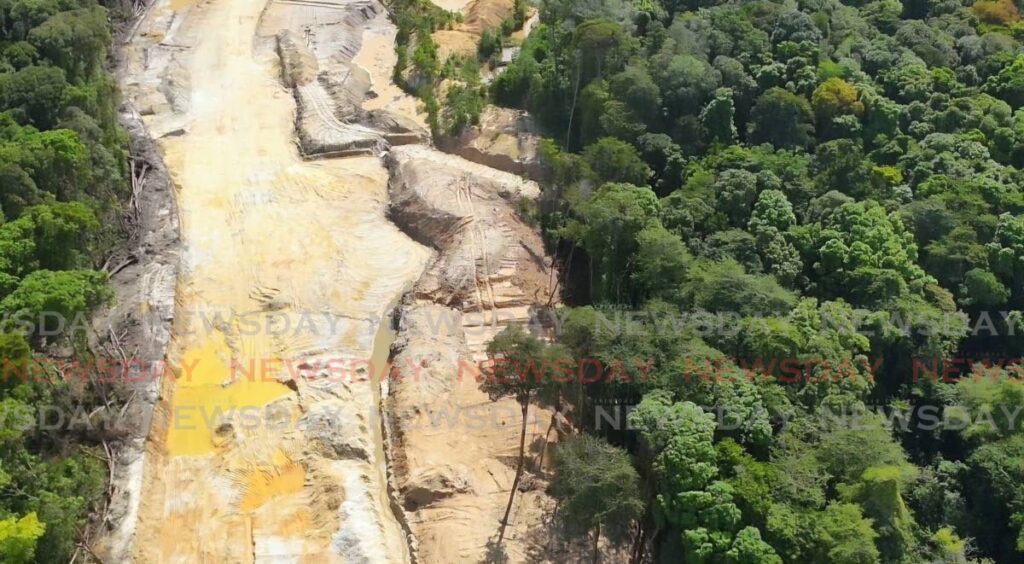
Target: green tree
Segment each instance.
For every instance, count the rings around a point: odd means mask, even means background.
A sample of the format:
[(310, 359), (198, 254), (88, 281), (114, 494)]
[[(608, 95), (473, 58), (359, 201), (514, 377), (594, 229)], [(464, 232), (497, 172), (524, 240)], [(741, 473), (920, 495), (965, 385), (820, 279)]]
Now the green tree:
[(600, 183), (615, 182), (631, 184), (641, 186), (646, 185), (652, 174), (651, 170), (640, 157), (637, 151), (632, 145), (611, 137), (604, 137), (586, 147), (583, 152), (583, 156)]
[(764, 267), (755, 237), (745, 230), (739, 229), (728, 229), (715, 232), (706, 239), (701, 250), (701, 256), (709, 259), (718, 261), (731, 258), (743, 266), (748, 273), (755, 274), (763, 273)]
[(785, 233), (797, 223), (791, 205), (783, 192), (776, 190), (764, 190), (759, 196), (748, 225), (749, 231), (754, 234), (761, 257), (766, 271), (772, 274), (784, 285), (791, 285), (803, 268), (798, 250), (785, 238)]
[(668, 115), (673, 118), (696, 113), (697, 109), (703, 107), (719, 85), (721, 76), (707, 61), (691, 54), (676, 54), (669, 50), (665, 50), (654, 58), (652, 69), (656, 80), (661, 90)]
[(748, 131), (748, 140), (752, 143), (769, 143), (778, 148), (804, 147), (809, 144), (814, 131), (810, 104), (804, 98), (780, 88), (770, 88), (758, 98), (752, 110)]
[(714, 98), (705, 106), (700, 115), (701, 124), (704, 131), (705, 140), (710, 143), (732, 144), (738, 135), (734, 122), (735, 107), (733, 101), (733, 94), (731, 90), (726, 88), (721, 88), (715, 92)]
[(842, 491), (843, 495), (858, 501), (864, 509), (867, 516), (873, 519), (875, 528), (879, 533), (876, 543), (883, 558), (888, 562), (900, 561), (910, 555), (915, 543), (915, 532), (916, 524), (903, 499), (902, 492), (906, 484), (915, 475), (915, 469), (912, 465), (903, 464), (899, 465), (871, 467), (865, 470), (860, 483)]
[(973, 305), (985, 307), (993, 307), (1006, 303), (1010, 296), (1009, 291), (991, 271), (975, 268), (965, 273), (963, 285), (960, 291), (964, 297), (961, 301), (967, 305)]
[(641, 515), (644, 505), (640, 495), (640, 479), (625, 452), (589, 435), (577, 435), (557, 445), (554, 460), (554, 476), (549, 491), (559, 502), (560, 510), (569, 525), (588, 533), (593, 532), (594, 541), (594, 562), (599, 558), (598, 542), (602, 534), (614, 542), (620, 542), (629, 537), (631, 524)]
[(656, 521), (663, 526), (667, 525), (682, 533), (683, 557), (687, 562), (707, 563), (725, 560), (727, 555), (764, 558), (763, 562), (781, 562), (769, 545), (761, 541), (757, 529), (740, 527), (741, 513), (732, 500), (732, 489), (726, 482), (716, 479), (719, 473), (713, 441), (715, 423), (712, 417), (690, 402), (673, 403), (666, 394), (649, 394), (630, 415), (630, 423), (638, 429), (647, 447), (654, 455), (653, 469), (658, 485), (655, 507)]
[(899, 217), (885, 212), (884, 208), (872, 201), (843, 204), (828, 217), (818, 237), (815, 269), (824, 288), (834, 295), (849, 298), (856, 306), (891, 301), (907, 291), (921, 293), (926, 285), (934, 282), (917, 263), (917, 249), (911, 234), (906, 231)]
[(529, 406), (536, 396), (551, 388), (568, 364), (565, 350), (558, 346), (550, 346), (522, 329), (519, 325), (513, 323), (496, 336), (487, 346), (488, 363), (479, 387), (493, 401), (508, 397), (514, 398), (521, 408), (522, 418), (516, 473), (510, 490), (508, 503), (501, 522), (496, 544), (500, 547), (503, 540), (515, 494), (519, 485), (524, 468), (526, 432)]
[(1017, 559), (1024, 550), (1024, 494), (1020, 486), (1024, 477), (1024, 435), (1018, 433), (1002, 440), (985, 444), (977, 448), (967, 459), (968, 470), (963, 481), (970, 511), (970, 534), (976, 539), (979, 547), (987, 554), (993, 555), (996, 559), (1010, 561)]
[(1006, 213), (1000, 216), (993, 239), (987, 246), (989, 253), (989, 260), (993, 271), (1014, 290), (1015, 297), (1019, 296), (1024, 285), (1024, 216)]
[(35, 513), (30, 513), (20, 519), (13, 517), (5, 519), (0, 519), (0, 554), (4, 554), (4, 561), (14, 564), (27, 564), (34, 561), (37, 540), (45, 533), (45, 524), (40, 523)]
[(651, 189), (625, 184), (604, 184), (591, 199), (580, 204), (577, 209), (578, 218), (570, 222), (563, 232), (565, 236), (573, 240), (585, 250), (590, 257), (592, 281), (591, 288), (595, 301), (620, 301), (625, 294), (622, 282), (626, 281), (637, 249), (637, 236), (644, 229), (657, 221), (658, 201)]
[(58, 117), (64, 106), (65, 94), (68, 87), (64, 72), (60, 68), (36, 66), (29, 66), (12, 73), (0, 74), (0, 104), (5, 108), (20, 111), (33, 125), (46, 130), (56, 124)]
[(691, 267), (687, 282), (683, 285), (683, 296), (694, 307), (716, 312), (734, 312), (743, 315), (762, 315), (789, 311), (796, 302), (795, 296), (780, 286), (772, 277), (745, 273), (743, 267), (733, 260), (715, 261), (698, 260)]
[(1016, 109), (1024, 105), (1024, 56), (1019, 56), (1012, 63), (1001, 70), (994, 76), (990, 77), (984, 86), (986, 92), (1006, 102)]
[(948, 67), (954, 65), (957, 61), (957, 55), (954, 44), (954, 38), (939, 28), (930, 25), (920, 20), (911, 19), (901, 23), (895, 37), (897, 41), (912, 51), (928, 65), (935, 67)]
[(812, 104), (819, 123), (825, 123), (834, 118), (841, 115), (851, 115), (860, 116), (864, 111), (864, 105), (859, 98), (859, 93), (856, 87), (837, 77), (833, 77), (826, 80), (817, 87), (812, 96)]
[[(37, 270), (27, 275), (12, 293), (0, 301), (0, 311), (26, 319), (40, 319), (43, 312), (56, 314), (69, 321), (87, 313), (110, 298), (111, 292), (108, 286), (106, 273), (88, 270), (61, 271)], [(48, 325), (40, 328), (52, 332), (58, 328)], [(48, 323), (55, 321), (48, 318)]]
[(631, 63), (625, 67), (623, 71), (611, 77), (608, 82), (609, 93), (617, 100), (622, 102), (631, 114), (644, 124), (651, 125), (656, 124), (661, 112), (661, 92), (645, 66), (635, 63)]
[(97, 72), (106, 55), (106, 50), (112, 40), (107, 21), (107, 11), (98, 5), (91, 7), (61, 12), (52, 16), (29, 33), (28, 41), (44, 56), (65, 72), (69, 80), (73, 81), (90, 78)]
[(871, 520), (863, 516), (861, 507), (855, 504), (835, 503), (829, 505), (821, 515), (817, 525), (818, 540), (816, 550), (817, 558), (830, 562), (850, 564), (871, 564), (879, 562), (879, 553), (874, 542), (878, 536), (873, 528)]
[(595, 19), (584, 22), (575, 28), (574, 43), (579, 56), (580, 66), (580, 76), (576, 79), (585, 84), (596, 78), (600, 78), (618, 71), (627, 60), (633, 44), (632, 39), (622, 26), (617, 23), (603, 19)]
[(485, 100), (481, 87), (469, 84), (455, 83), (450, 86), (446, 94), (441, 116), (441, 126), (447, 134), (454, 136), (460, 135), (465, 128), (479, 123), (479, 118), (484, 106)]
[(676, 235), (668, 231), (659, 223), (653, 223), (638, 233), (637, 238), (636, 270), (634, 277), (638, 290), (651, 297), (677, 298), (679, 289), (686, 277), (687, 268), (693, 259), (682, 240)]

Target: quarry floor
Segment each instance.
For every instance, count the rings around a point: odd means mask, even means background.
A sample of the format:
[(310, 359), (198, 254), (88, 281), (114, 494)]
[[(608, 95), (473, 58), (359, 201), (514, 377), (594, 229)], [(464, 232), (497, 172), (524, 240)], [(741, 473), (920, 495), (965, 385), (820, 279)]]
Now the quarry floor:
[[(163, 137), (159, 144), (176, 189), (183, 244), (174, 329), (169, 358), (178, 378), (166, 382), (162, 408), (168, 422), (149, 464), (136, 540), (136, 560), (146, 562), (237, 562), (306, 559), (317, 561), (354, 559), (402, 561), (406, 542), (388, 506), (379, 447), (367, 461), (305, 461), (301, 440), (286, 424), (280, 432), (269, 425), (268, 406), (274, 406), (274, 416), (299, 421), (315, 403), (346, 402), (345, 408), (365, 412), (363, 431), (379, 445), (378, 396), (372, 382), (353, 383), (349, 397), (310, 393), (304, 398), (278, 378), (279, 367), (323, 357), (341, 362), (370, 359), (381, 316), (417, 278), (430, 254), (386, 220), (387, 173), (378, 157), (303, 161), (294, 142), (294, 100), (278, 81), (272, 61), (256, 52), (254, 42), (264, 4), (261, 0), (217, 0), (199, 6), (178, 2), (156, 5), (153, 10), (193, 10), (185, 24), (196, 41), (186, 68), (191, 91), (186, 133)], [(214, 428), (210, 420), (225, 413), (248, 411), (264, 414), (250, 427)], [(386, 60), (393, 49), (385, 32), (362, 55), (369, 61)], [(344, 514), (346, 502), (373, 505), (372, 515)], [(334, 480), (346, 485), (342, 499), (329, 499)], [(376, 78), (383, 65), (366, 64)]]
[[(395, 29), (375, 0), (155, 0), (127, 43), (121, 88), (155, 140), (173, 184), (181, 240), (173, 322), (167, 360), (174, 373), (163, 380), (137, 483), (132, 487), (122, 551), (112, 553), (137, 562), (385, 562), (479, 560), (498, 525), (511, 484), (518, 441), (518, 407), (512, 399), (492, 404), (472, 380), (460, 382), (444, 401), (458, 409), (493, 406), (493, 425), (483, 432), (426, 429), (405, 436), (398, 455), (411, 479), (456, 475), (464, 487), (429, 507), (404, 512), (389, 469), (382, 428), (381, 379), (392, 337), (383, 318), (427, 271), (438, 252), (412, 240), (388, 219), (389, 173), (380, 155), (304, 160), (296, 142), (296, 99), (283, 84), (273, 37), (284, 29), (329, 52), (359, 46), (343, 57), (369, 74), (374, 95), (362, 103), (363, 110), (385, 109), (423, 125), (417, 102), (392, 84)], [(518, 495), (506, 544), (512, 560), (525, 560), (550, 504), (541, 488)], [(525, 315), (530, 294), (513, 262), (498, 278), (515, 302), (496, 306), (491, 294), (492, 318)], [(458, 170), (479, 180), (497, 172), (424, 147), (427, 165)], [(515, 253), (544, 253), (538, 236), (512, 218)], [(360, 19), (357, 42), (344, 25), (323, 22), (324, 15), (377, 9), (376, 16)], [(478, 359), (498, 327), (475, 328), (466, 355)], [(550, 414), (536, 408), (528, 443), (546, 443)], [(533, 267), (538, 288), (550, 282), (545, 259)], [(472, 9), (473, 3), (450, 0), (451, 9)], [(488, 14), (487, 0), (478, 0), (477, 12)], [(480, 230), (497, 228), (480, 220)], [(328, 56), (320, 64), (332, 70)]]

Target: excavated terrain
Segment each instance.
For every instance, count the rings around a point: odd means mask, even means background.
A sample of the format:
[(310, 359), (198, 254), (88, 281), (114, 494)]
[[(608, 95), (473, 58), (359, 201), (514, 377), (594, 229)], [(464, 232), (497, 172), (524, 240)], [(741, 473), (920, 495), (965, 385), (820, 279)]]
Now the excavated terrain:
[(542, 173), (540, 161), (538, 157), (538, 145), (541, 137), (538, 128), (529, 115), (524, 111), (487, 105), (481, 114), (479, 124), (466, 128), (458, 137), (445, 137), (439, 143), (439, 148), (474, 162), (496, 169), (535, 179), (540, 177)]
[[(177, 265), (152, 260), (154, 276), (177, 276), (172, 313), (169, 299), (156, 300), (160, 322), (173, 323), (167, 342), (168, 376), (146, 388), (145, 402), (154, 413), (151, 426), (124, 451), (128, 463), (115, 477), (116, 509), (97, 548), (105, 560), (148, 562), (445, 562), (482, 558), (498, 526), (515, 468), (520, 413), (513, 400), (491, 403), (478, 389), (474, 364), (484, 358), (487, 341), (510, 322), (526, 322), (537, 305), (551, 305), (554, 277), (538, 234), (518, 217), (521, 200), (538, 196), (535, 182), (431, 149), (416, 102), (391, 84), (395, 30), (376, 1), (157, 0), (127, 38), (120, 70), (127, 111), (155, 143), (153, 159), (173, 185), (176, 214), (162, 222), (181, 231)], [(539, 480), (527, 477), (517, 498), (504, 548), (514, 560), (544, 560), (542, 525), (553, 507)], [(530, 434), (531, 457), (549, 445), (551, 413), (535, 409)], [(456, 417), (446, 426), (422, 421), (440, 405), (459, 410), (482, 409), (483, 422)], [(391, 381), (386, 381), (387, 313), (401, 299)], [(420, 381), (399, 366), (424, 366)], [(520, 174), (521, 159), (510, 155), (508, 169)], [(439, 314), (451, 323), (449, 331), (432, 325)]]
[[(137, 108), (158, 144), (176, 191), (183, 243), (169, 361), (176, 377), (165, 378), (141, 473), (138, 499), (130, 512), (125, 542), (111, 543), (108, 554), (116, 561), (163, 562), (275, 562), (302, 558), (320, 561), (401, 561), (408, 558), (408, 540), (391, 508), (380, 441), (379, 393), (365, 370), (345, 369), (370, 357), (380, 318), (422, 272), (430, 251), (408, 239), (385, 218), (387, 172), (377, 157), (309, 161), (302, 158), (295, 130), (309, 112), (294, 100), (312, 99), (322, 120), (355, 103), (372, 76), (351, 95), (337, 76), (359, 49), (363, 22), (378, 21), (380, 6), (366, 3), (276, 2), (268, 6), (247, 0), (217, 0), (190, 5), (153, 5), (126, 50), (122, 84), (127, 100)], [(298, 69), (276, 53), (298, 36), (307, 69)], [(375, 131), (373, 151), (385, 147), (390, 131)], [(295, 77), (288, 90), (281, 76)]]
[(500, 28), (502, 22), (513, 14), (514, 4), (513, 0), (473, 0), (466, 2), (459, 0), (435, 0), (434, 4), (451, 11), (463, 13), (463, 21), (452, 28), (433, 32), (432, 37), (438, 46), (438, 56), (442, 61), (453, 55), (475, 56), (480, 37), (484, 31)]
[[(395, 476), (421, 554), (431, 554), (431, 562), (481, 561), (487, 554), (487, 546), (503, 514), (517, 459), (521, 411), (514, 399), (492, 402), (479, 388), (480, 367), (486, 358), (486, 344), (509, 324), (536, 322), (535, 309), (552, 301), (553, 275), (539, 235), (518, 216), (518, 202), (538, 196), (538, 186), (517, 176), (419, 146), (395, 147), (386, 158), (390, 172), (391, 218), (415, 239), (438, 250), (437, 256), (402, 307), (399, 337), (393, 347), (396, 372), (388, 407), (397, 450)], [(503, 549), (514, 562), (542, 560), (550, 531), (544, 518), (554, 508), (541, 482), (530, 477), (520, 486)], [(532, 460), (546, 450), (558, 434), (551, 433), (552, 412), (534, 407), (528, 420), (528, 455)]]

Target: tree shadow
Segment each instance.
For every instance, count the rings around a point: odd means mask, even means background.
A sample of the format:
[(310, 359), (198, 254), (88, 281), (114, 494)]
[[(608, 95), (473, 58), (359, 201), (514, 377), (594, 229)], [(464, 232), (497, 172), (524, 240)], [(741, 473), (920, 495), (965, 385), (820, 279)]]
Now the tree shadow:
[(497, 540), (495, 536), (494, 538), (489, 539), (486, 545), (486, 552), (482, 564), (505, 564), (509, 562), (509, 558), (503, 546), (497, 544)]

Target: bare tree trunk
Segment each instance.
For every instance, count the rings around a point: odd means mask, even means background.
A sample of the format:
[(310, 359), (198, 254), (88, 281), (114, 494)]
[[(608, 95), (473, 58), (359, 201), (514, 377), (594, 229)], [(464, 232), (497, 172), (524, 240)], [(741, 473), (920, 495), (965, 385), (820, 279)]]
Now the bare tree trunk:
[(638, 564), (641, 560), (641, 556), (643, 552), (643, 545), (646, 538), (647, 528), (643, 519), (637, 521), (638, 528), (631, 552), (632, 553), (631, 560), (632, 564)]
[(559, 391), (554, 404), (554, 412), (551, 417), (549, 425), (545, 433), (543, 444), (537, 459), (535, 461), (535, 467), (538, 472), (543, 472), (543, 464), (550, 434), (555, 425), (556, 419), (561, 410), (562, 402), (562, 393)]
[(593, 545), (593, 564), (598, 564), (600, 559), (599, 542), (601, 531), (600, 523), (597, 523), (595, 531)]
[(594, 275), (593, 256), (588, 253), (589, 265), (589, 297), (591, 302), (595, 302)]
[(583, 374), (582, 368), (577, 371), (576, 380), (576, 425), (578, 432), (582, 431), (584, 423), (584, 397)]
[(519, 454), (517, 468), (503, 519), (502, 519), (497, 542), (498, 547), (502, 544), (514, 498), (516, 492), (522, 475), (524, 464), (524, 460), (525, 440), (527, 424), (527, 418), (529, 403), (529, 397), (526, 402), (522, 403), (522, 422), (519, 447)]
[(565, 143), (566, 151), (570, 151), (570, 142), (573, 118), (579, 89), (580, 75), (580, 67), (578, 62), (577, 65), (577, 70), (575, 83), (572, 102), (568, 119), (568, 124)]

